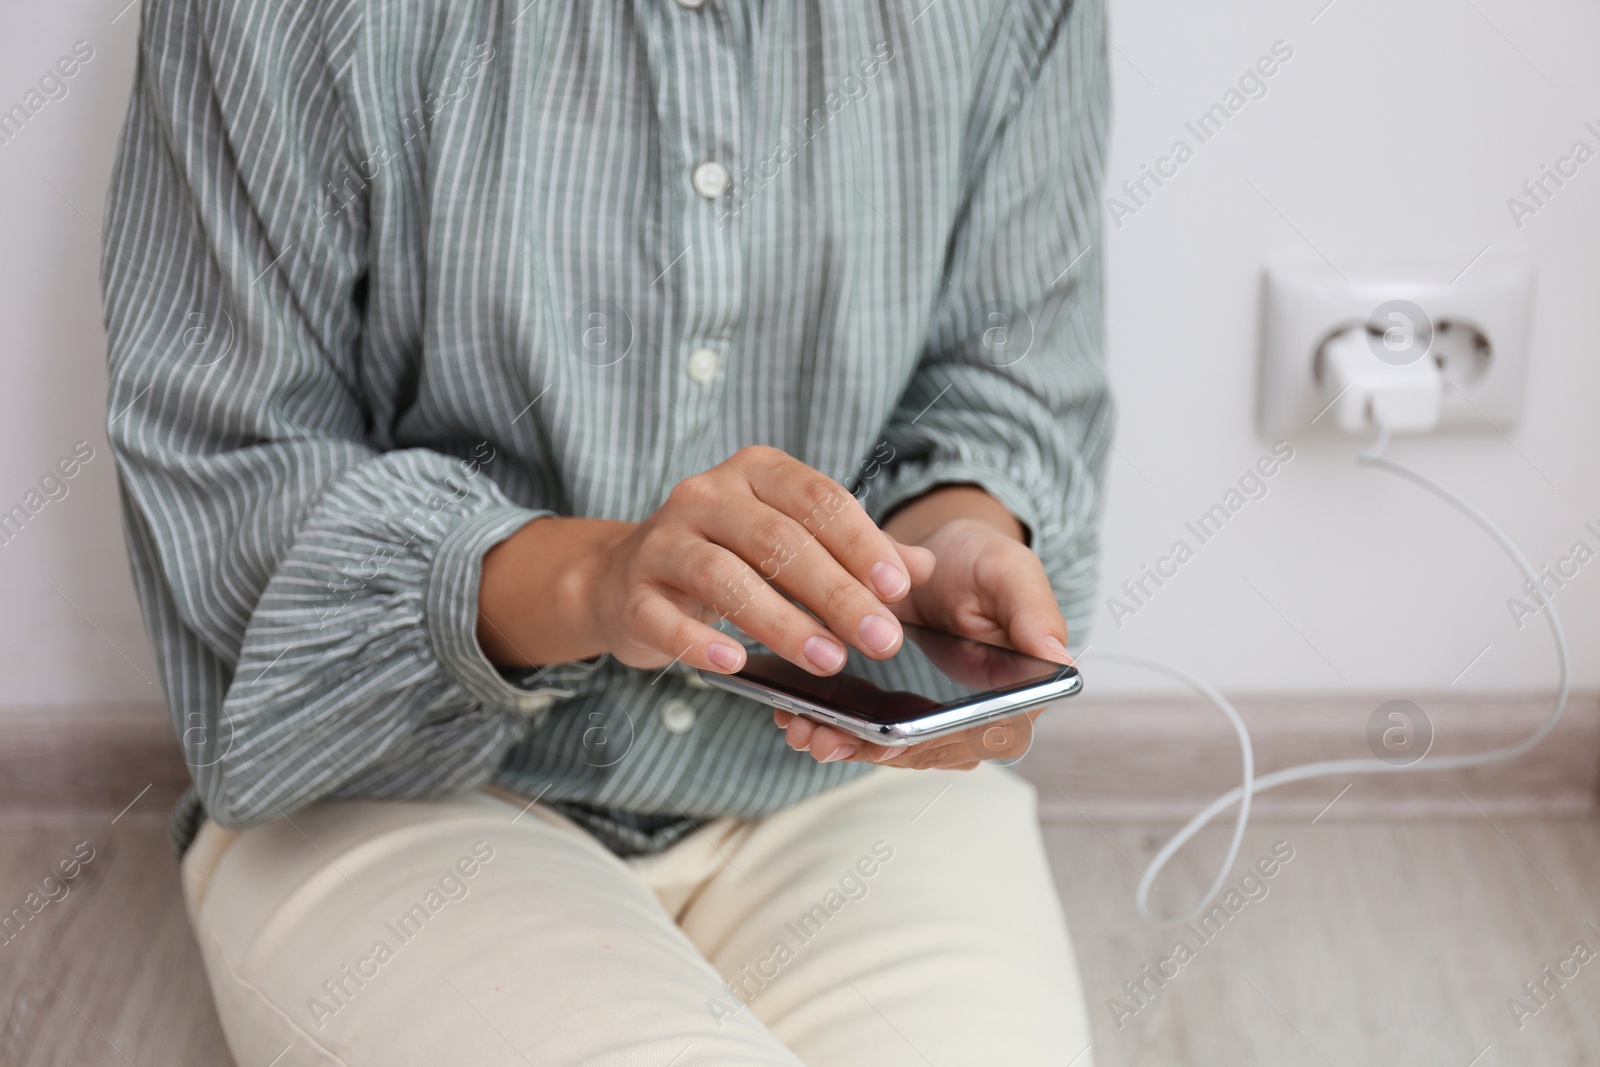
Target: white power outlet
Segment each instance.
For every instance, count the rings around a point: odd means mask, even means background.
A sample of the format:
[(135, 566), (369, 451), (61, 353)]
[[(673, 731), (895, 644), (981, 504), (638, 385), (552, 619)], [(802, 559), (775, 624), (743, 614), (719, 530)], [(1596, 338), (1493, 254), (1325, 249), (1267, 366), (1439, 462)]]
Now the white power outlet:
[(1265, 268), (1259, 420), (1263, 431), (1271, 436), (1307, 431), (1314, 422), (1332, 429), (1333, 420), (1319, 417), (1329, 402), (1320, 382), (1322, 352), (1327, 342), (1354, 326), (1367, 325), (1375, 351), (1412, 353), (1403, 357), (1435, 360), (1445, 380), (1439, 420), (1440, 426), (1512, 428), (1520, 420), (1525, 398), (1534, 283), (1532, 267), (1524, 262), (1485, 258), (1449, 282), (1467, 256), (1452, 264), (1427, 260), (1345, 263), (1338, 270), (1321, 260), (1283, 260)]

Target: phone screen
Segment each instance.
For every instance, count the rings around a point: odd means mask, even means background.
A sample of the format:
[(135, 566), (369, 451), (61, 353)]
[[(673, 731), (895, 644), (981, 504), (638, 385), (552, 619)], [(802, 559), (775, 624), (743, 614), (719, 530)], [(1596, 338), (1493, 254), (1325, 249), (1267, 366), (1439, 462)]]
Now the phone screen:
[(817, 704), (838, 709), (873, 723), (894, 724), (918, 719), (939, 708), (964, 702), (979, 696), (1033, 686), (1076, 674), (1075, 668), (982, 642), (903, 622), (905, 639), (899, 652), (880, 662), (849, 648), (846, 666), (836, 676), (818, 677), (757, 645), (750, 648), (747, 665), (738, 676)]

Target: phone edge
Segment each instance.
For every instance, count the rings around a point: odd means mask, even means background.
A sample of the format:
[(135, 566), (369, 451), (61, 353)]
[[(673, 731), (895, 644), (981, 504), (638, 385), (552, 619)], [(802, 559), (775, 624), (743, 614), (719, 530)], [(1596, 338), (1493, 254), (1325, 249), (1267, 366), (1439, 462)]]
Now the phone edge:
[(874, 724), (740, 678), (694, 668), (697, 675), (709, 685), (781, 710), (793, 712), (837, 727), (863, 740), (889, 747), (900, 747), (953, 734), (1076, 695), (1083, 687), (1082, 673), (1073, 665), (1070, 673), (1048, 682), (1018, 690), (1000, 693), (981, 701), (963, 704), (908, 723)]

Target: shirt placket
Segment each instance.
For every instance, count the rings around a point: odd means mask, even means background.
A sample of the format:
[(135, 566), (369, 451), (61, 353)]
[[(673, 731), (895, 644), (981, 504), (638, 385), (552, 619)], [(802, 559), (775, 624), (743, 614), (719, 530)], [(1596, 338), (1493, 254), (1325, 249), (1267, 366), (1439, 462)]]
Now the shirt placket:
[(722, 462), (734, 443), (722, 439), (720, 413), (731, 370), (738, 355), (733, 346), (743, 307), (743, 268), (738, 215), (730, 208), (743, 165), (743, 114), (746, 73), (738, 44), (741, 11), (728, 9), (729, 0), (676, 0), (676, 9), (664, 20), (671, 29), (672, 51), (678, 61), (672, 81), (677, 127), (663, 132), (675, 137), (676, 173), (669, 175), (668, 200), (678, 206), (683, 247), (656, 283), (671, 291), (680, 327), (674, 334), (673, 372), (667, 376), (673, 409), (668, 415), (674, 427), (670, 484)]

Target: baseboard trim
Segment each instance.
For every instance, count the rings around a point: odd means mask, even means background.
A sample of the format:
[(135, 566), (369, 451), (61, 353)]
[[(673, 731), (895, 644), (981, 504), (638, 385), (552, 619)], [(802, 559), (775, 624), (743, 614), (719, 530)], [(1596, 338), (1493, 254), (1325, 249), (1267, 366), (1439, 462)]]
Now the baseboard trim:
[[(1545, 720), (1554, 701), (1554, 693), (1473, 693), (1408, 693), (1404, 696), (1424, 710), (1434, 729), (1434, 744), (1413, 773), (1331, 777), (1283, 786), (1257, 796), (1253, 810), (1261, 818), (1407, 819), (1585, 815), (1595, 812), (1600, 794), (1600, 693), (1573, 694), (1560, 724), (1540, 745), (1516, 760), (1458, 772), (1425, 772), (1429, 759), (1508, 746), (1531, 734)], [(1234, 733), (1216, 709), (1195, 697), (1083, 697), (1051, 709), (1039, 718), (1034, 745), (1017, 769), (1039, 786), (1041, 814), (1047, 819), (1130, 821), (1185, 819), (1240, 782), (1241, 765)], [(1252, 735), (1258, 775), (1297, 764), (1348, 757), (1371, 758), (1366, 733), (1372, 712), (1395, 694), (1296, 694), (1230, 696)]]
[[(1039, 718), (1033, 747), (1016, 769), (1038, 786), (1041, 816), (1050, 820), (1184, 820), (1238, 781), (1240, 763), (1232, 731), (1208, 703), (1177, 697), (1085, 696), (1060, 704)], [(166, 819), (189, 780), (164, 706), (130, 705), (0, 707), (0, 813), (26, 812), (36, 819), (95, 817), (142, 821)], [(1579, 816), (1600, 811), (1600, 692), (1574, 694), (1561, 724), (1543, 743), (1519, 760), (1467, 771), (1331, 778), (1287, 786), (1259, 796), (1255, 810), (1261, 818), (1379, 819)], [(1391, 695), (1295, 694), (1234, 697), (1254, 740), (1258, 773), (1313, 760), (1371, 756), (1365, 739), (1368, 717)], [(1436, 739), (1428, 758), (1505, 746), (1531, 733), (1547, 716), (1553, 693), (1408, 694), (1432, 720)]]
[(25, 812), (34, 817), (117, 818), (119, 822), (166, 820), (190, 780), (165, 706), (130, 703), (126, 705), (94, 705), (0, 706), (0, 731), (6, 739), (0, 746), (0, 813)]

